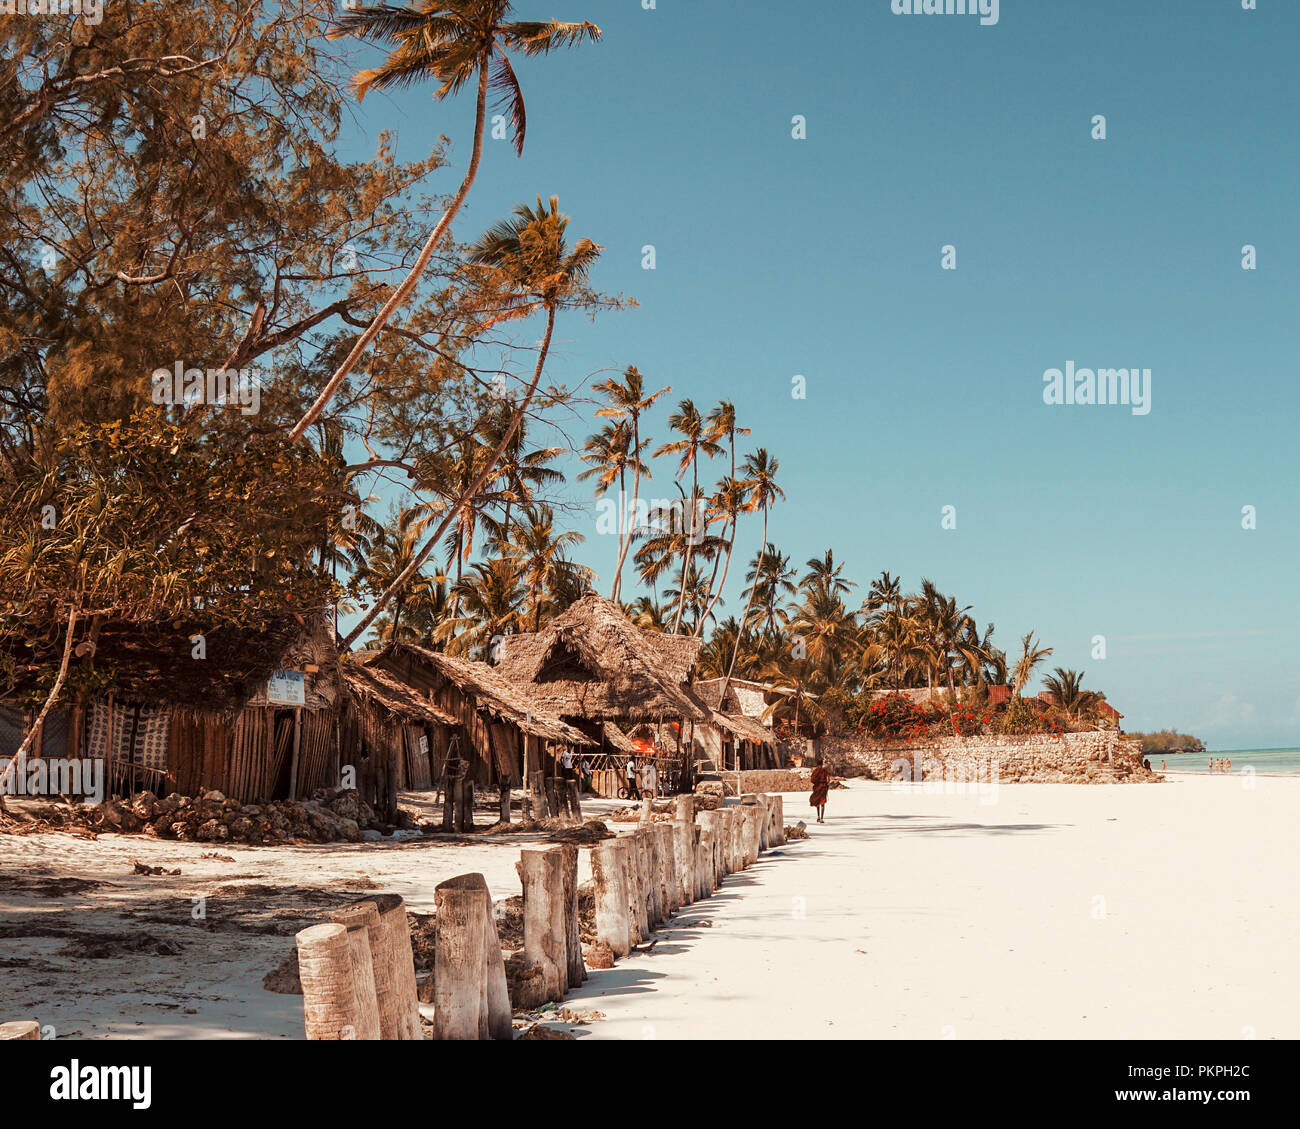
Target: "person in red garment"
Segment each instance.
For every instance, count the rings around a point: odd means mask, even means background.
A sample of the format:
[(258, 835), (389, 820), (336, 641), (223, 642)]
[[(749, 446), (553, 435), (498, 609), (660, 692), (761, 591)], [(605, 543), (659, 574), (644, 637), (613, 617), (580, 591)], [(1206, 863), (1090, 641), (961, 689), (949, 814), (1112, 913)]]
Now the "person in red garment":
[(817, 822), (824, 823), (824, 812), (828, 794), (830, 780), (828, 772), (824, 765), (819, 763), (813, 770), (811, 775), (812, 791), (810, 798), (810, 804), (818, 811)]

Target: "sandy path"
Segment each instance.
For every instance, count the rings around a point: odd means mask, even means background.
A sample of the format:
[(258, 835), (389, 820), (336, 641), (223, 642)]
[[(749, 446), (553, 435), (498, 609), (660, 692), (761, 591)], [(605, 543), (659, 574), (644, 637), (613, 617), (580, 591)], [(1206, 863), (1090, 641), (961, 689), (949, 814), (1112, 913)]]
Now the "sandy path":
[[(378, 843), (259, 847), (165, 841), (142, 836), (104, 835), (92, 841), (64, 833), (0, 837), (0, 1020), (33, 1019), (53, 1027), (56, 1038), (302, 1038), (302, 998), (264, 991), (261, 979), (294, 949), (293, 934), (329, 910), (367, 892), (400, 893), (413, 913), (433, 913), (434, 886), (449, 877), (475, 871), (483, 873), (495, 900), (522, 893), (515, 867), (521, 848), (543, 844), (537, 834), (484, 837), (472, 843), (418, 838)], [(178, 877), (134, 875), (132, 861), (182, 871)], [(596, 818), (623, 803), (587, 799), (583, 813)], [(590, 878), (589, 851), (579, 851), (579, 881)], [(480, 810), (476, 821), (486, 825), (492, 817)]]
[[(609, 1017), (582, 1031), (590, 1038), (1244, 1038), (1300, 1037), (1300, 978), (1293, 947), (1300, 932), (1300, 894), (1294, 828), (1300, 801), (1300, 778), (1258, 778), (1250, 791), (1238, 779), (1188, 776), (1149, 786), (1003, 785), (993, 805), (977, 797), (896, 791), (885, 784), (857, 781), (830, 794), (830, 822), (726, 884), (714, 900), (690, 908), (653, 950), (592, 977), (570, 1000), (597, 1007)], [(809, 817), (803, 796), (788, 796), (786, 822)]]

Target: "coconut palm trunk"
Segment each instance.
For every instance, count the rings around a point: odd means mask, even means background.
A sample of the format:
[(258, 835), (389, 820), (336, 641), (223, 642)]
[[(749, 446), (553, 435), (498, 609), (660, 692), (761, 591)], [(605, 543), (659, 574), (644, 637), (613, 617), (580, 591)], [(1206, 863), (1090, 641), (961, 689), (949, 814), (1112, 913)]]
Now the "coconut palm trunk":
[(473, 146), (469, 166), (455, 197), (426, 241), (408, 274), (353, 345), (347, 356), (330, 378), (315, 401), (289, 434), (291, 440), (298, 441), (315, 424), (339, 388), (366, 350), (413, 291), (464, 202), (477, 176), (482, 152), (489, 81), (489, 60), (485, 59), (479, 69)]
[(7, 813), (3, 798), (4, 793), (3, 782), (26, 756), (62, 689), (70, 662), (76, 625), (80, 612), (80, 605), (75, 602), (69, 613), (65, 641), (61, 662), (54, 684), (35, 722), (13, 755), (0, 773), (0, 813)]
[(741, 618), (728, 670), (723, 683), (720, 701), (724, 700), (732, 677), (745, 631), (767, 549), (768, 509), (763, 506), (763, 528), (761, 546), (754, 582), (750, 588), (745, 608)]
[(483, 470), (472, 484), (455, 503), (420, 551), (379, 597), (368, 613), (343, 641), (344, 647), (349, 648), (377, 616), (387, 602), (400, 592), (417, 572), (452, 523), (477, 494), (494, 472), (498, 461), (521, 423), (540, 381), (551, 344), (557, 310), (553, 305), (548, 308), (546, 329), (531, 382), (512, 417), (509, 425)]

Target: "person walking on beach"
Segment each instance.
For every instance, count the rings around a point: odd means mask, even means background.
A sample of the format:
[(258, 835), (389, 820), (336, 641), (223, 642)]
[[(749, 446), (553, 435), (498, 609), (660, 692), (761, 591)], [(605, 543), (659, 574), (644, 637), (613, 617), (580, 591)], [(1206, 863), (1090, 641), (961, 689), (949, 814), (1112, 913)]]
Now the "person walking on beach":
[(657, 795), (657, 770), (654, 762), (649, 762), (645, 768), (643, 778), (643, 795), (652, 799)]
[(817, 810), (817, 823), (824, 823), (824, 811), (827, 800), (830, 780), (827, 770), (823, 764), (818, 764), (813, 770), (811, 777), (812, 791), (809, 804)]
[(1209, 770), (1212, 775), (1215, 771), (1215, 763), (1214, 759), (1210, 759), (1209, 764)]
[(625, 766), (626, 788), (629, 799), (638, 800), (642, 799), (637, 780), (637, 771), (635, 759), (630, 757)]
[(1162, 759), (1161, 770), (1162, 773), (1167, 771), (1167, 762)]
[(1231, 762), (1230, 758), (1225, 760), (1225, 772), (1229, 774), (1231, 773)]

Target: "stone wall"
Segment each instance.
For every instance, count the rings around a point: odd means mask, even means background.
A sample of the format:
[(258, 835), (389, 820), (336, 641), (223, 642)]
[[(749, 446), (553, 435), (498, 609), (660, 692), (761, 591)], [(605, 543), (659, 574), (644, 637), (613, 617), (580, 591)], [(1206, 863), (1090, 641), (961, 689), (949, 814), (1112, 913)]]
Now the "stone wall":
[[(739, 773), (740, 783), (741, 794), (760, 793), (809, 792), (811, 788), (811, 768), (743, 771)], [(723, 772), (722, 776), (726, 795), (736, 795), (737, 772)]]
[(1092, 731), (1059, 735), (943, 737), (920, 742), (887, 742), (856, 736), (825, 737), (820, 742), (821, 756), (833, 773), (843, 776), (861, 776), (881, 780), (908, 779), (990, 779), (995, 769), (999, 782), (1090, 783), (1156, 782), (1164, 778), (1143, 768), (1139, 743), (1123, 740), (1115, 731)]

